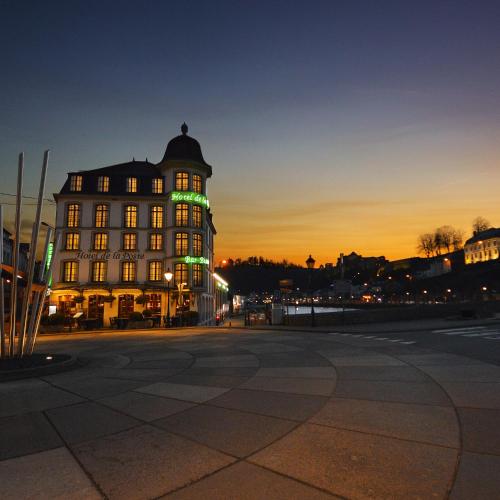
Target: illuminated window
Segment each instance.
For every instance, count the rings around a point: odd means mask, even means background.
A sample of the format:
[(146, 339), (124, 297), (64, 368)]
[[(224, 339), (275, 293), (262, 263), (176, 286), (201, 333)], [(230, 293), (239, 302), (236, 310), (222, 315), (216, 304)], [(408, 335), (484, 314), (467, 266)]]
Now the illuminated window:
[(74, 261), (67, 261), (63, 263), (63, 282), (69, 283), (72, 282), (76, 282), (78, 279), (78, 262)]
[(101, 228), (108, 227), (109, 221), (109, 209), (108, 205), (104, 204), (100, 204), (95, 206), (95, 227)]
[(202, 227), (202, 207), (198, 205), (193, 205), (192, 208), (193, 226), (196, 227)]
[(178, 256), (184, 256), (188, 255), (188, 237), (189, 237), (188, 233), (176, 233), (175, 238), (175, 254)]
[(200, 175), (194, 174), (193, 174), (192, 178), (193, 190), (194, 192), (202, 194), (202, 179)]
[(201, 264), (193, 264), (192, 266), (193, 278), (193, 285), (194, 287), (198, 287), (203, 286), (203, 268)]
[(80, 225), (80, 205), (78, 204), (71, 204), (67, 205), (67, 212), (66, 217), (67, 223), (67, 227), (79, 227)]
[(79, 249), (80, 241), (80, 234), (78, 233), (66, 233), (65, 238), (65, 250), (77, 250)]
[(102, 282), (106, 280), (106, 272), (107, 266), (105, 261), (96, 261), (92, 262), (92, 273), (91, 280), (94, 282)]
[(163, 178), (155, 178), (153, 179), (152, 180), (152, 193), (155, 194), (159, 194), (163, 193)]
[(194, 235), (193, 233), (193, 255), (196, 256), (202, 256), (203, 251), (202, 236), (203, 235), (195, 233)]
[(163, 226), (163, 206), (159, 205), (157, 206), (151, 206), (150, 211), (150, 224), (151, 228), (156, 228), (156, 229), (164, 227)]
[(136, 193), (137, 191), (137, 178), (135, 177), (128, 177), (126, 180), (126, 191), (129, 193)]
[(162, 250), (163, 248), (163, 235), (159, 233), (152, 233), (150, 234), (149, 243), (149, 249), (152, 250)]
[(176, 263), (174, 269), (174, 278), (175, 284), (188, 283), (188, 265), (183, 263)]
[(124, 208), (124, 227), (129, 228), (133, 228), (137, 227), (137, 206), (135, 205), (126, 205)]
[(181, 227), (185, 227), (189, 225), (189, 205), (184, 203), (178, 203), (180, 204), (176, 204), (175, 215), (175, 220), (176, 226)]
[(97, 191), (100, 192), (108, 192), (109, 190), (109, 177), (107, 176), (100, 176), (98, 177), (97, 186)]
[(175, 175), (175, 189), (178, 191), (188, 191), (189, 187), (189, 174), (186, 172), (177, 172)]
[(162, 277), (162, 262), (160, 261), (150, 261), (148, 265), (148, 280), (153, 281), (161, 281)]
[(94, 242), (93, 249), (96, 250), (106, 250), (108, 247), (108, 234), (106, 233), (95, 233), (94, 236)]
[(123, 239), (122, 246), (123, 250), (136, 250), (137, 248), (137, 234), (135, 233), (124, 233), (123, 235)]
[(82, 186), (83, 178), (81, 175), (72, 175), (70, 179), (70, 190), (76, 192), (78, 192), (82, 190)]
[(122, 281), (127, 282), (135, 281), (136, 277), (136, 262), (134, 261), (126, 261), (122, 262)]

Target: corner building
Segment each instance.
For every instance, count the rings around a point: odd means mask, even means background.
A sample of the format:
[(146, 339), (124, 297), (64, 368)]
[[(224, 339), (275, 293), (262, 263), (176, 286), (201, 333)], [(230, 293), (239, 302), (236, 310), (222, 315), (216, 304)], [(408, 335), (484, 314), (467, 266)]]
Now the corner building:
[[(113, 318), (127, 318), (132, 311), (142, 312), (149, 309), (151, 315), (159, 320), (167, 315), (168, 308), (172, 318), (180, 314), (191, 317), (191, 321), (202, 325), (213, 324), (218, 313), (217, 309), (225, 300), (219, 296), (227, 291), (227, 286), (218, 282), (219, 278), (213, 272), (215, 230), (207, 196), (207, 181), (212, 175), (212, 167), (204, 161), (199, 142), (187, 135), (188, 127), (183, 123), (182, 133), (168, 143), (163, 159), (157, 165), (147, 161), (135, 161), (87, 171), (70, 172), (60, 193), (54, 195), (57, 204), (56, 229), (61, 239), (54, 258), (53, 280), (50, 304), (59, 312), (68, 315), (81, 311), (87, 319), (96, 319), (104, 326), (109, 326)], [(164, 275), (169, 269), (173, 274), (169, 293)], [(184, 284), (180, 293), (178, 284)]]

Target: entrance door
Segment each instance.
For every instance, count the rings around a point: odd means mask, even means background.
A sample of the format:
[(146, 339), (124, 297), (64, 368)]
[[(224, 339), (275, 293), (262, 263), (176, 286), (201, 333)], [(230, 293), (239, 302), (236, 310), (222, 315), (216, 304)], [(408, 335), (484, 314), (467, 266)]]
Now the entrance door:
[(122, 294), (124, 295), (119, 295), (118, 300), (118, 317), (123, 318), (129, 318), (130, 313), (134, 311), (134, 296), (130, 294)]
[(95, 318), (99, 320), (100, 324), (104, 323), (103, 322), (104, 316), (104, 297), (100, 295), (91, 295), (88, 299), (88, 318)]

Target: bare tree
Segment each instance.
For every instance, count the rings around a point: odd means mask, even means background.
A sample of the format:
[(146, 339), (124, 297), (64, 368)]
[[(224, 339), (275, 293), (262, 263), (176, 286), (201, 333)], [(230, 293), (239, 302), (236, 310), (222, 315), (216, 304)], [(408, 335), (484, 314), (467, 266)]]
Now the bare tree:
[(472, 227), (473, 231), (477, 233), (480, 232), (484, 231), (490, 228), (491, 226), (490, 222), (486, 219), (480, 216), (479, 216), (474, 219), (472, 223)]
[(449, 253), (453, 244), (453, 241), (456, 230), (452, 227), (448, 225), (439, 227), (435, 231), (434, 237), (436, 245), (440, 248), (446, 249), (446, 252)]
[(417, 251), (426, 255), (427, 259), (431, 256), (435, 250), (435, 239), (433, 234), (429, 233), (423, 233), (418, 238)]
[(459, 250), (463, 247), (464, 231), (460, 229), (455, 229), (452, 238), (452, 242), (453, 248), (455, 251)]

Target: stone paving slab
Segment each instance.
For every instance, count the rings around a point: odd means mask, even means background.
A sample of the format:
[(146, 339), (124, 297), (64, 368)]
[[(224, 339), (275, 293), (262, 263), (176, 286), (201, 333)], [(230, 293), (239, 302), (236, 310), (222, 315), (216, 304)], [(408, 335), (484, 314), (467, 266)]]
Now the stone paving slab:
[(463, 448), (468, 451), (493, 454), (500, 456), (500, 410), (495, 409), (458, 408), (458, 411), (462, 429)]
[(373, 355), (364, 355), (342, 356), (333, 355), (327, 353), (322, 354), (336, 367), (357, 366), (405, 366), (407, 365), (403, 362), (390, 356), (381, 354)]
[(243, 344), (244, 349), (253, 353), (256, 354), (274, 353), (287, 352), (301, 351), (302, 349), (294, 346), (273, 342), (269, 342), (257, 344)]
[(457, 454), (457, 450), (348, 431), (340, 430), (309, 424), (305, 424), (274, 444), (249, 458), (250, 461), (324, 489), (343, 497), (359, 499), (388, 498), (414, 499), (431, 498), (444, 498), (453, 476)]
[(235, 456), (244, 457), (268, 445), (294, 428), (297, 423), (272, 417), (205, 405), (199, 405), (180, 414), (171, 416), (154, 422), (154, 425), (192, 439), (208, 446)]
[(3, 500), (43, 500), (64, 499), (87, 500), (102, 499), (101, 495), (66, 448), (57, 448), (52, 450), (33, 454), (0, 462), (1, 496)]
[(251, 355), (236, 355), (234, 356), (225, 356), (203, 357), (198, 357), (195, 362), (193, 366), (195, 368), (228, 367), (255, 367), (259, 366), (259, 361), (255, 356)]
[(229, 390), (227, 388), (204, 386), (200, 386), (184, 384), (177, 384), (165, 382), (161, 382), (136, 389), (139, 392), (165, 397), (194, 402), (201, 403), (217, 397)]
[(330, 396), (335, 388), (335, 381), (331, 379), (289, 378), (263, 377), (253, 377), (239, 386), (240, 388), (245, 389), (282, 392), (296, 394), (304, 394), (322, 396)]
[(431, 380), (425, 373), (413, 367), (407, 366), (337, 366), (336, 369), (339, 379), (346, 380), (387, 381), (410, 382), (430, 382)]
[(484, 362), (463, 356), (453, 354), (441, 353), (429, 353), (425, 354), (408, 354), (397, 356), (402, 360), (416, 366), (445, 366), (475, 364), (484, 364)]
[(441, 384), (447, 392), (455, 405), (461, 407), (483, 408), (500, 409), (500, 382), (491, 382), (487, 383), (477, 382), (448, 382), (446, 381)]
[(164, 497), (164, 499), (181, 500), (204, 499), (222, 499), (257, 500), (269, 499), (278, 500), (324, 500), (336, 498), (329, 494), (323, 492), (294, 480), (245, 462), (240, 462), (216, 473), (192, 485)]
[(110, 499), (141, 499), (158, 497), (198, 479), (223, 467), (234, 461), (231, 457), (188, 440), (153, 427), (145, 425), (125, 432), (83, 443), (74, 447), (74, 451), (80, 461)]
[(471, 364), (463, 365), (441, 366), (425, 366), (421, 367), (424, 372), (428, 374), (434, 379), (440, 382), (500, 382), (500, 366), (496, 366), (484, 363), (485, 364)]
[(336, 370), (332, 367), (282, 367), (278, 368), (262, 368), (257, 371), (255, 375), (257, 377), (269, 377), (284, 378), (288, 377), (293, 378), (298, 378), (325, 379), (329, 378), (334, 379), (336, 378)]

